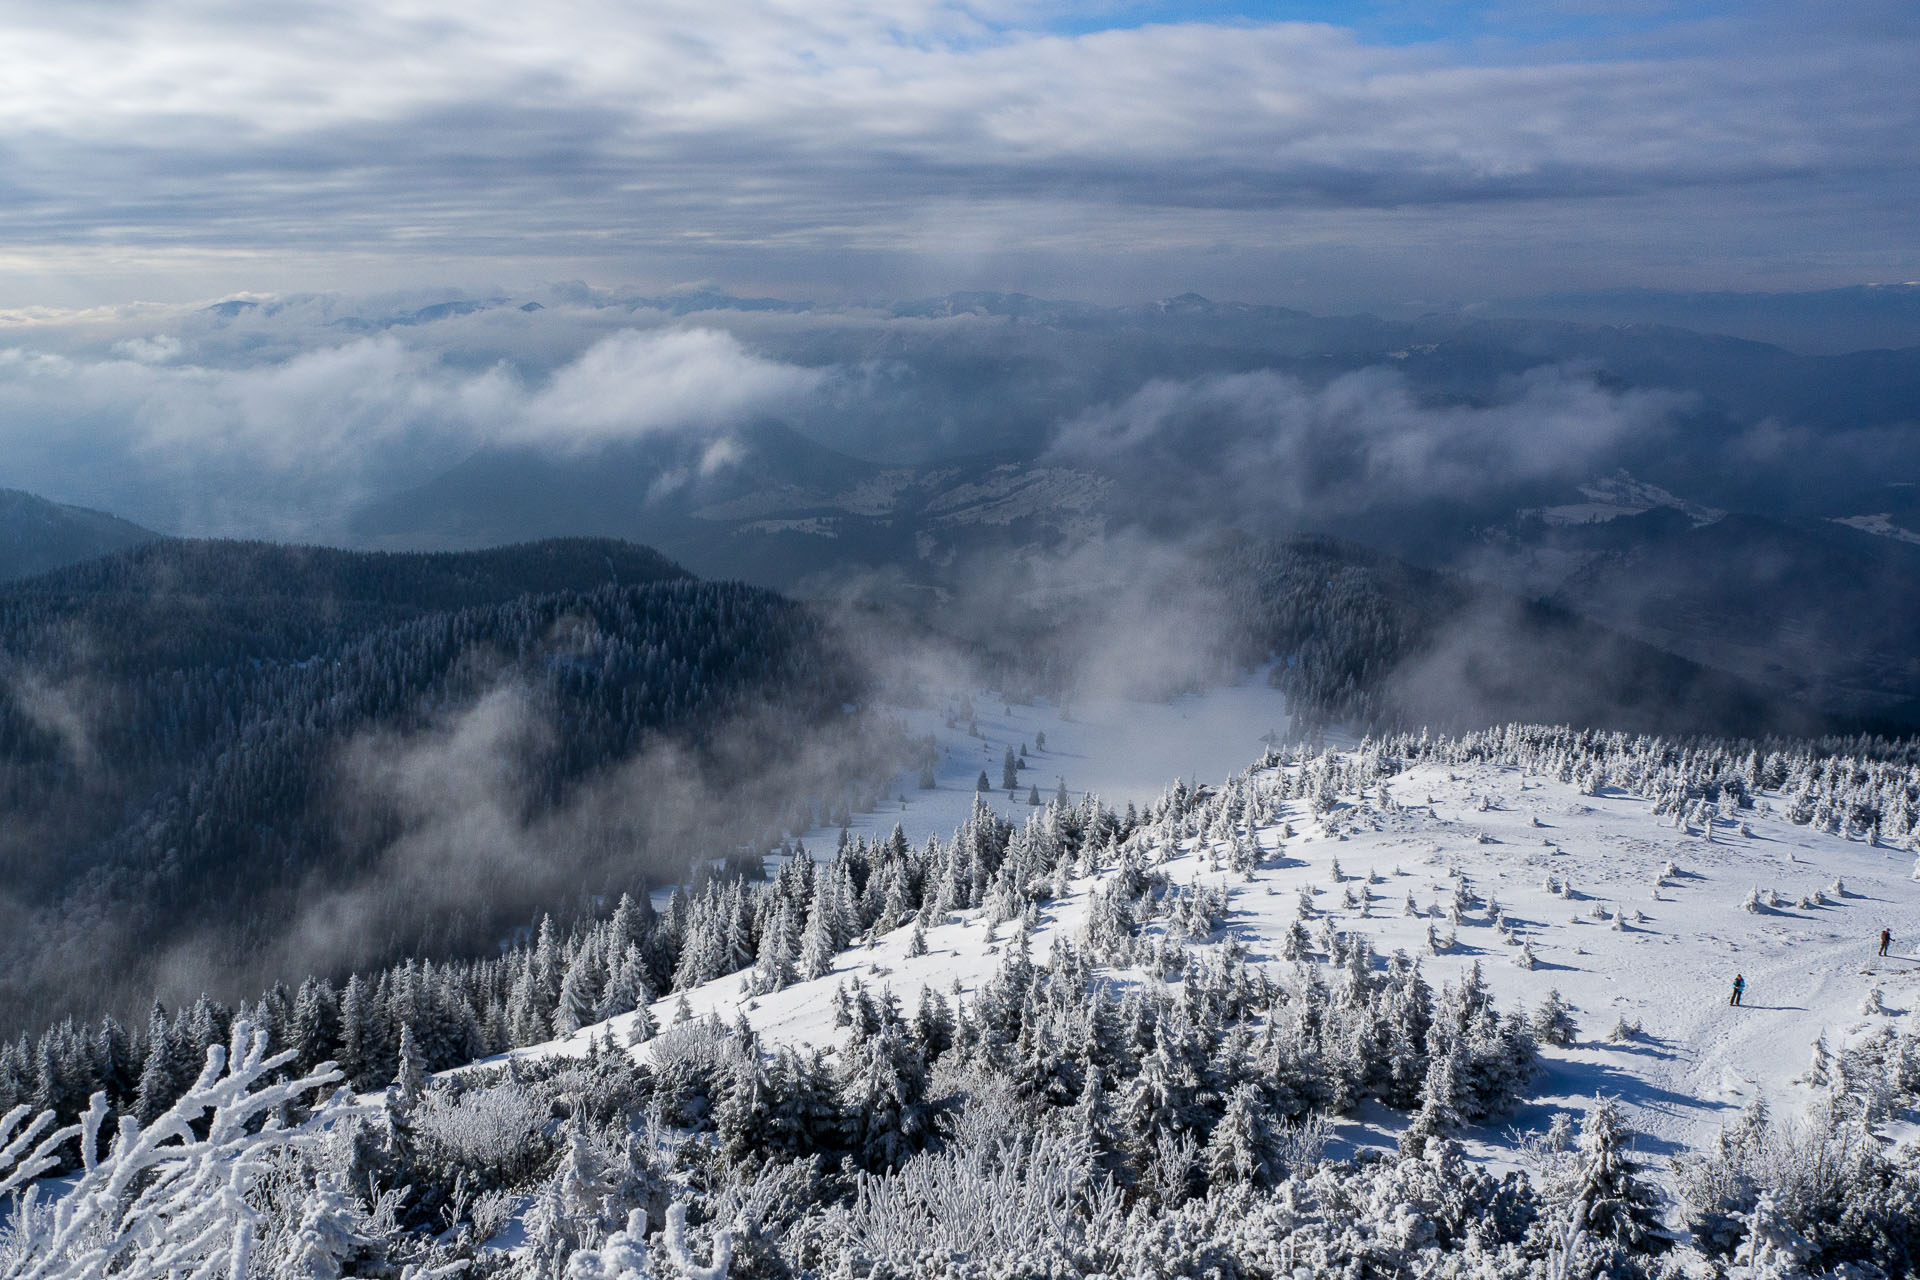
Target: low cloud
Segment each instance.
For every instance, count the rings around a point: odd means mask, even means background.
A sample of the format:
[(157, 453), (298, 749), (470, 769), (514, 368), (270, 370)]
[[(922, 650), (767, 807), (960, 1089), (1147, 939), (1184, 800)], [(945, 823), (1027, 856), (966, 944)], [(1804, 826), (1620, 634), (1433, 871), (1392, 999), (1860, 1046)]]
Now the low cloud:
[[(45, 350), (23, 345), (0, 349), (0, 395), (11, 407), (0, 441), (10, 467), (1, 482), (109, 509), (169, 532), (300, 538), (323, 534), (359, 501), (420, 482), (481, 447), (515, 443), (573, 452), (669, 431), (714, 436), (756, 415), (791, 407), (819, 386), (827, 374), (757, 354), (732, 335), (712, 328), (632, 327), (597, 336), (550, 369), (522, 367), (503, 357), (476, 366), (470, 354), (439, 350), (396, 329), (255, 362), (229, 350), (201, 363), (178, 337), (167, 333), (116, 339), (107, 352)], [(708, 447), (702, 464), (712, 471), (738, 460), (738, 449)]]
[[(498, 434), (500, 439), (553, 444), (581, 450), (658, 431), (673, 430), (715, 431), (757, 413), (785, 406), (815, 390), (826, 376), (821, 372), (762, 358), (746, 350), (737, 338), (723, 331), (701, 328), (684, 330), (624, 331), (602, 340), (555, 375), (549, 385), (529, 398)], [(703, 459), (703, 472), (725, 465), (729, 452), (711, 448)]]
[(1124, 400), (1077, 416), (1063, 425), (1050, 451), (1054, 460), (1108, 471), (1163, 512), (1189, 521), (1207, 515), (1270, 531), (1342, 522), (1365, 513), (1434, 498), (1466, 503), (1513, 486), (1576, 477), (1625, 443), (1657, 433), (1686, 398), (1665, 392), (1609, 390), (1578, 369), (1542, 367), (1504, 381), (1495, 400), (1474, 404), (1429, 403), (1395, 370), (1375, 367), (1345, 374), (1320, 387), (1270, 371), (1151, 382)]
[(87, 683), (81, 678), (53, 681), (33, 671), (22, 671), (6, 679), (5, 686), (13, 705), (30, 724), (57, 741), (65, 761), (74, 768), (85, 770), (93, 765), (95, 754)]

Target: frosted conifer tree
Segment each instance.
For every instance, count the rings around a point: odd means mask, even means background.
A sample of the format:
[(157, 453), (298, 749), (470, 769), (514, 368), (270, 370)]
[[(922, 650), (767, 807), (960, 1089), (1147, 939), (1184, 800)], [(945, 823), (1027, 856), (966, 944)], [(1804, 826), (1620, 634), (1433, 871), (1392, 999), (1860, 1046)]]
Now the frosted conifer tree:
[(1594, 1240), (1610, 1243), (1629, 1255), (1663, 1250), (1672, 1244), (1659, 1225), (1657, 1193), (1640, 1179), (1641, 1166), (1632, 1159), (1631, 1136), (1616, 1104), (1609, 1099), (1599, 1099), (1583, 1120), (1578, 1146), (1582, 1192), (1587, 1204), (1585, 1229)]
[(1533, 1035), (1542, 1043), (1563, 1047), (1573, 1044), (1577, 1034), (1577, 1027), (1570, 1009), (1556, 988), (1552, 990), (1536, 1011), (1532, 1021)]
[(814, 980), (832, 972), (834, 957), (837, 951), (833, 934), (830, 905), (824, 883), (818, 886), (809, 910), (800, 948), (799, 969), (803, 979)]
[(560, 995), (553, 1019), (553, 1029), (556, 1036), (567, 1036), (594, 1022), (599, 995), (605, 984), (591, 947), (583, 947), (565, 967)]
[(1204, 1158), (1209, 1180), (1216, 1188), (1236, 1183), (1266, 1185), (1280, 1173), (1276, 1146), (1267, 1116), (1267, 1107), (1254, 1085), (1248, 1082), (1237, 1086), (1229, 1097), (1224, 1115), (1217, 1123), (1206, 1147)]

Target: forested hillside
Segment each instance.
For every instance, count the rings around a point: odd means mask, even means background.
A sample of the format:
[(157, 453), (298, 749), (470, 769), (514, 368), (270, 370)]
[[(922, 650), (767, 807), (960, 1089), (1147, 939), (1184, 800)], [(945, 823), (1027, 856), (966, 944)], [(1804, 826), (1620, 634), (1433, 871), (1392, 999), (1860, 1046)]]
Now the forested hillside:
[[(386, 556), (224, 543), (163, 543), (16, 586), (0, 597), (0, 799), (9, 815), (0, 863), (9, 892), (0, 996), (6, 1022), (148, 998), (155, 983), (223, 985), (262, 966), (483, 946), (540, 901), (683, 872), (692, 829), (685, 790), (790, 765), (855, 697), (856, 679), (810, 611), (743, 585), (700, 583), (650, 551), (614, 543), (572, 541), (466, 555)], [(646, 778), (654, 793), (610, 795), (593, 784), (658, 742), (674, 749)], [(713, 842), (748, 838), (730, 825), (703, 826)], [(363, 883), (408, 891), (342, 897)], [(729, 811), (744, 830), (757, 810), (745, 802)], [(311, 919), (315, 897), (333, 904), (334, 918)]]
[(1305, 723), (1338, 723), (1360, 730), (1465, 730), (1506, 721), (1541, 721), (1646, 733), (1816, 734), (1838, 723), (1789, 697), (1641, 643), (1564, 610), (1402, 562), (1359, 546), (1327, 538), (1302, 536), (1280, 541), (1235, 537), (1219, 544), (1207, 561), (1217, 589), (1234, 616), (1242, 663), (1270, 654), (1279, 660), (1273, 676)]
[(53, 502), (20, 490), (0, 489), (0, 582), (31, 576), (160, 537), (149, 530), (99, 511)]
[(1655, 648), (1577, 614), (1443, 571), (1422, 568), (1352, 542), (1316, 535), (1269, 538), (1229, 533), (1173, 547), (1116, 540), (1053, 565), (959, 566), (943, 584), (944, 599), (924, 611), (933, 630), (954, 638), (996, 688), (1071, 700), (1105, 691), (1152, 699), (1218, 685), (1232, 673), (1273, 662), (1272, 682), (1286, 693), (1297, 729), (1339, 725), (1358, 732), (1431, 729), (1456, 733), (1514, 720), (1669, 734), (1803, 735), (1831, 732), (1904, 732), (1903, 726), (1830, 715), (1779, 691)]

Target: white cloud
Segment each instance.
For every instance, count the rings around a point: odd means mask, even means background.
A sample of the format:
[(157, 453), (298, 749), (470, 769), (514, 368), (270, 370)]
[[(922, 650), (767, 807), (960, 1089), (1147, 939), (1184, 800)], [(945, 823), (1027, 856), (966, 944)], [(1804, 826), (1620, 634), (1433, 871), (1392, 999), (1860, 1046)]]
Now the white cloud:
[(554, 376), (549, 386), (532, 397), (500, 430), (501, 437), (582, 448), (659, 431), (688, 428), (711, 430), (790, 403), (819, 386), (822, 373), (762, 358), (748, 352), (734, 336), (715, 329), (629, 330), (606, 337)]
[[(10, 408), (0, 427), (0, 453), (9, 464), (2, 482), (101, 505), (174, 532), (307, 536), (361, 500), (423, 480), (481, 446), (520, 443), (574, 451), (663, 431), (715, 435), (756, 415), (789, 412), (821, 383), (824, 373), (760, 356), (729, 334), (702, 328), (624, 329), (600, 338), (547, 374), (525, 375), (504, 360), (477, 367), (397, 329), (253, 364), (209, 363), (185, 357), (188, 345), (173, 337), (117, 340), (108, 356), (43, 351), (21, 346), (0, 349), (0, 397)], [(736, 458), (723, 447), (708, 449), (708, 466), (726, 466)]]

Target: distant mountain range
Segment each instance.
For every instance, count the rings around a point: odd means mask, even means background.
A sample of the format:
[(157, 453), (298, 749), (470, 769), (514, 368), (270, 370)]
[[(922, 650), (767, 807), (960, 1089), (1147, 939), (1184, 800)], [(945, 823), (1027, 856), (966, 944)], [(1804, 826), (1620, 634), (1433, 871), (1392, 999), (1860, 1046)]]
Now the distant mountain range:
[(1640, 289), (1558, 294), (1490, 303), (1484, 310), (1506, 316), (1569, 320), (1612, 325), (1660, 325), (1730, 335), (1814, 354), (1920, 346), (1920, 282), (1899, 281), (1826, 290), (1794, 292), (1667, 291)]

